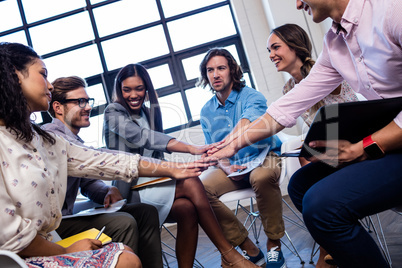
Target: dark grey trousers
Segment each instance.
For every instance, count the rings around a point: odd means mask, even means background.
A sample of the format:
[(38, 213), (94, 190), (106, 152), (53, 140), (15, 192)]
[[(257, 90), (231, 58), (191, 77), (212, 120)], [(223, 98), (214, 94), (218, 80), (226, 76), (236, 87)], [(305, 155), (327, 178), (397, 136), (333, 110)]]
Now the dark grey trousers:
[(100, 230), (103, 226), (106, 226), (104, 233), (111, 237), (114, 242), (121, 242), (133, 249), (140, 259), (144, 268), (156, 268), (163, 267), (161, 248), (161, 243), (158, 214), (156, 208), (147, 204), (127, 204), (121, 208), (118, 212), (105, 214), (64, 219), (61, 223), (57, 231), (61, 238), (65, 238), (91, 228), (96, 228)]

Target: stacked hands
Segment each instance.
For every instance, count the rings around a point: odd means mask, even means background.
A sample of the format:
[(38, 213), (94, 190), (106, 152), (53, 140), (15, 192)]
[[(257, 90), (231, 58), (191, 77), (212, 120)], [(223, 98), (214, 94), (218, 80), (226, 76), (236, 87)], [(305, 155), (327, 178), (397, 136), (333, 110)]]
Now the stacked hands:
[(235, 147), (236, 143), (236, 140), (241, 136), (242, 132), (246, 130), (246, 128), (243, 128), (243, 129), (231, 134), (223, 140), (217, 143), (213, 144), (211, 144), (210, 148), (202, 155), (201, 159), (197, 160), (199, 162), (203, 162), (205, 163), (217, 161), (222, 159), (229, 158), (236, 154), (239, 149), (241, 149), (242, 148), (237, 148)]
[(162, 165), (166, 163), (168, 168), (170, 168), (171, 172), (171, 177), (175, 178), (176, 179), (185, 179), (200, 176), (202, 172), (209, 168), (211, 166), (217, 165), (217, 161), (202, 161), (198, 160), (196, 161), (184, 163), (174, 162), (164, 162)]
[[(185, 179), (200, 176), (202, 172), (209, 168), (210, 166), (214, 166), (218, 164), (218, 159), (212, 158), (210, 159), (202, 158), (198, 160), (190, 162), (177, 162), (163, 161), (153, 158), (141, 157), (140, 168), (142, 167), (145, 169), (153, 166), (152, 170), (152, 174), (147, 174), (150, 176), (156, 176), (158, 172), (158, 167), (161, 167), (170, 174), (160, 174), (164, 176), (168, 175), (170, 177), (177, 179)], [(206, 156), (208, 151), (216, 150), (222, 142), (205, 145), (189, 145), (189, 151), (194, 155), (201, 155)]]
[[(353, 163), (363, 161), (367, 159), (367, 156), (362, 152), (363, 146), (361, 141), (354, 144), (345, 140), (318, 140), (309, 142), (309, 147), (313, 149), (317, 148), (325, 148), (324, 154), (314, 150), (314, 155), (306, 159), (311, 162), (322, 162), (334, 167), (341, 167), (349, 163)], [(242, 134), (235, 134), (214, 145), (201, 156), (203, 157), (195, 162), (201, 163), (215, 163), (219, 160), (231, 157), (237, 153), (241, 149), (240, 142), (236, 142), (241, 135)], [(235, 167), (238, 168), (242, 167)]]

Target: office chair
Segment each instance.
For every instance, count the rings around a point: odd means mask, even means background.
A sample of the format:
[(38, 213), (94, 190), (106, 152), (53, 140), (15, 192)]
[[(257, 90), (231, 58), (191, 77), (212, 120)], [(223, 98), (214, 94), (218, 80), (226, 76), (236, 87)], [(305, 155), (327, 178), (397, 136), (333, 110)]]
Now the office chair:
[(1, 267), (14, 268), (28, 268), (28, 267), (20, 256), (15, 253), (12, 252), (7, 250), (0, 250), (0, 263)]

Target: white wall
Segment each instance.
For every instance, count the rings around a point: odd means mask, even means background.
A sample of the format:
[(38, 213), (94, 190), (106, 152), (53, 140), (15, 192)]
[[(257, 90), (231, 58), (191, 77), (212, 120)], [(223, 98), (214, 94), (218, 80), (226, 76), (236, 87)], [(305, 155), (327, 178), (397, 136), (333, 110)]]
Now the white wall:
[(281, 96), (282, 96), (282, 87), (288, 78), (287, 74), (278, 73), (269, 58), (266, 46), (267, 40), (272, 29), (286, 23), (292, 23), (297, 24), (303, 28), (310, 36), (313, 46), (313, 58), (316, 58), (322, 50), (322, 43), (323, 37), (330, 25), (328, 21), (320, 24), (314, 23), (308, 14), (302, 11), (296, 9), (296, 0), (231, 0), (233, 7), (236, 19), (252, 72), (257, 89), (265, 95), (269, 104)]

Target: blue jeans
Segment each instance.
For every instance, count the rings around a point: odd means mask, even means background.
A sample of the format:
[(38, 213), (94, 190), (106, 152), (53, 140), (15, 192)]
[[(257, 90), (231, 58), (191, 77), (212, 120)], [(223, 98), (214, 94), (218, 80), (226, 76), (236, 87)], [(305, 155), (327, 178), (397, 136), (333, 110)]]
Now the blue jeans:
[(373, 239), (360, 224), (358, 220), (402, 204), (402, 152), (388, 154), (379, 160), (369, 160), (352, 164), (340, 169), (333, 168), (323, 163), (311, 163), (298, 170), (291, 178), (288, 189), (291, 200), (302, 214), (307, 227), (315, 241), (328, 251), (340, 267), (373, 267), (377, 268), (388, 267), (387, 263)]

